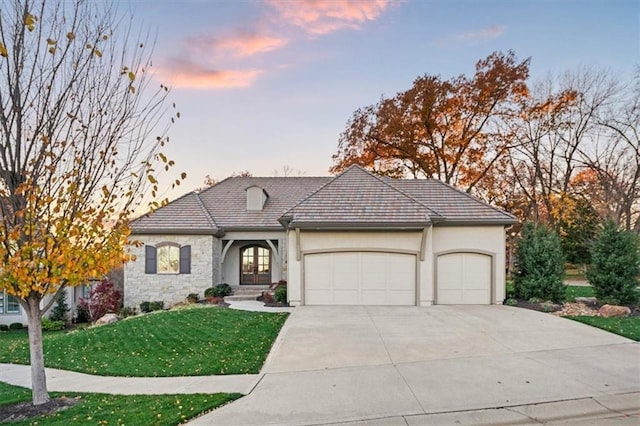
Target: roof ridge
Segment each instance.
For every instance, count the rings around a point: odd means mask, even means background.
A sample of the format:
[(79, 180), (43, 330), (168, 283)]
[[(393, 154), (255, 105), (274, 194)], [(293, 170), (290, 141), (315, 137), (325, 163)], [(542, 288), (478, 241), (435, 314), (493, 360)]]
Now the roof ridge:
[(337, 177), (341, 176), (344, 172), (340, 174), (341, 175), (330, 177), (332, 176), (328, 176), (329, 180), (321, 185), (315, 190), (308, 194), (300, 200), (286, 210), (285, 211), (281, 216), (282, 217), (286, 216), (289, 212), (307, 200), (311, 197), (334, 181)]
[(206, 207), (203, 201), (200, 196), (200, 192), (193, 191), (192, 193), (195, 197), (198, 203), (206, 217), (212, 226), (215, 230), (219, 229), (213, 217), (209, 211)]

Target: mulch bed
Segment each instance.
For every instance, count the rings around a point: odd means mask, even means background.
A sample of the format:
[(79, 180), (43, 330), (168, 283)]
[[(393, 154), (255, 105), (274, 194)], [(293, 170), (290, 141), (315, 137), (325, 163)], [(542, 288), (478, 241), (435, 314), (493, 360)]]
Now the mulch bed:
[(24, 402), (2, 406), (0, 408), (0, 422), (14, 422), (23, 420), (37, 416), (52, 414), (59, 411), (69, 408), (80, 402), (79, 399), (61, 397), (59, 398), (53, 398), (47, 403), (35, 406), (30, 402)]

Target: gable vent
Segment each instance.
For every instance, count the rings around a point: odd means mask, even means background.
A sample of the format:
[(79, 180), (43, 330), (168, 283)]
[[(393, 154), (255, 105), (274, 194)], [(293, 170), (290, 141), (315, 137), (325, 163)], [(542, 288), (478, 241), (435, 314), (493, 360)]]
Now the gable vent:
[(263, 210), (265, 204), (269, 196), (267, 192), (263, 189), (257, 186), (251, 186), (245, 189), (246, 193), (246, 207), (248, 211)]

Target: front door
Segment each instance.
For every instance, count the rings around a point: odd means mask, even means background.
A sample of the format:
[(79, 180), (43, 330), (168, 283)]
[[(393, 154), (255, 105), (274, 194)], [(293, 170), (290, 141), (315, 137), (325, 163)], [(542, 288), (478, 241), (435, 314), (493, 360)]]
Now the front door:
[(263, 285), (271, 283), (271, 258), (269, 249), (261, 246), (254, 245), (242, 248), (241, 251), (241, 272), (240, 283), (243, 285)]

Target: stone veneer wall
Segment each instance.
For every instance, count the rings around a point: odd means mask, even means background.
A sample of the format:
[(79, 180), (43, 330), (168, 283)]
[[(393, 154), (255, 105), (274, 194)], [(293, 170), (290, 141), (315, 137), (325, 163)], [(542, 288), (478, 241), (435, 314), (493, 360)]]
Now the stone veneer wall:
[(124, 272), (124, 306), (139, 308), (139, 304), (144, 301), (164, 301), (166, 307), (185, 300), (188, 294), (197, 293), (204, 298), (204, 290), (214, 285), (214, 279), (217, 275), (219, 250), (218, 238), (207, 235), (133, 235), (132, 239), (154, 246), (162, 242), (173, 242), (182, 245), (191, 245), (191, 274), (145, 274), (145, 246), (131, 248), (131, 253), (135, 255), (138, 260), (126, 264)]

